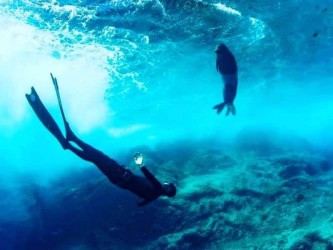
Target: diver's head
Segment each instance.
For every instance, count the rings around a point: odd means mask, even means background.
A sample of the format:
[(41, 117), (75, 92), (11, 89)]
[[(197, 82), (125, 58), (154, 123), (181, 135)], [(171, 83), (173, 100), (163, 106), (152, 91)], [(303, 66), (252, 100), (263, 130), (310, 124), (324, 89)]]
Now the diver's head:
[(169, 197), (174, 197), (176, 194), (176, 186), (172, 183), (163, 183), (163, 185), (162, 185), (164, 193), (163, 194)]
[(222, 43), (216, 47), (215, 52), (217, 54), (221, 54), (226, 51), (228, 51), (228, 49), (224, 43)]

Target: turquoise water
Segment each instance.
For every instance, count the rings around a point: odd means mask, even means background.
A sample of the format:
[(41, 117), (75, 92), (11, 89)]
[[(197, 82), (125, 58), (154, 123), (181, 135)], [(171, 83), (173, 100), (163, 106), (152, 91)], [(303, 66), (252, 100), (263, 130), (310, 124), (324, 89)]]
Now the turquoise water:
[[(0, 202), (0, 240), (7, 249), (124, 249), (128, 248), (159, 249), (249, 249), (254, 246), (263, 249), (287, 249), (309, 233), (317, 232), (324, 243), (333, 236), (332, 224), (327, 217), (332, 208), (329, 187), (332, 182), (331, 157), (333, 114), (333, 60), (332, 39), (333, 29), (332, 0), (314, 1), (175, 1), (12, 1), (0, 0), (0, 106), (1, 190), (6, 198)], [(177, 181), (180, 190), (178, 198), (157, 202), (144, 210), (144, 219), (132, 219), (132, 223), (124, 223), (128, 218), (128, 210), (136, 218), (142, 213), (132, 204), (133, 197), (107, 183), (94, 167), (63, 150), (36, 118), (24, 96), (34, 86), (47, 107), (61, 125), (61, 118), (50, 76), (51, 72), (57, 77), (66, 115), (74, 130), (80, 137), (131, 167), (132, 150), (139, 148), (148, 158), (152, 168), (159, 176)], [(314, 184), (312, 203), (321, 207), (321, 214), (294, 227), (265, 227), (271, 234), (252, 229), (256, 222), (251, 220), (251, 227), (237, 227), (246, 220), (245, 214), (255, 211), (255, 206), (267, 204), (267, 193), (272, 194), (277, 184), (296, 177)], [(226, 43), (237, 59), (239, 70), (239, 85), (235, 104), (238, 114), (234, 117), (217, 116), (212, 107), (222, 101), (222, 82), (215, 68), (215, 46), (221, 42)], [(69, 207), (64, 199), (76, 189), (81, 190), (70, 205), (80, 207), (79, 217), (67, 224), (55, 223), (52, 213), (61, 221), (67, 220), (62, 205)], [(88, 199), (105, 212), (105, 216), (91, 212), (94, 208), (83, 205)], [(275, 211), (291, 197), (286, 196), (269, 206)], [(257, 196), (252, 192), (238, 193), (237, 189), (248, 190), (249, 186), (266, 194)], [(191, 207), (192, 198), (199, 204), (213, 203), (213, 208)], [(307, 205), (305, 198), (304, 203), (293, 203), (285, 209), (295, 210)], [(188, 212), (201, 223), (199, 229), (184, 215)], [(308, 172), (304, 162), (315, 165), (315, 177)], [(206, 187), (207, 192), (196, 194), (195, 184)], [(234, 237), (216, 228), (228, 225)], [(296, 159), (297, 163), (280, 163), (279, 158)], [(126, 231), (124, 224), (130, 227), (131, 237), (126, 239), (122, 236)], [(296, 186), (295, 196), (308, 189), (304, 186)], [(238, 174), (248, 176), (249, 183), (240, 182)], [(241, 201), (245, 195), (259, 200), (252, 202)], [(165, 223), (162, 218), (167, 215), (177, 219)], [(225, 210), (217, 205), (224, 202), (232, 207)], [(325, 229), (315, 228), (317, 221), (325, 225)], [(253, 246), (246, 245), (251, 237), (262, 240), (252, 240)], [(85, 200), (86, 192), (90, 188), (94, 190)], [(142, 228), (154, 228), (143, 235)], [(14, 244), (20, 235), (23, 243)], [(320, 240), (312, 240), (312, 245), (320, 244)], [(116, 199), (105, 201), (105, 195)], [(89, 231), (82, 225), (93, 225)], [(92, 218), (86, 222), (85, 212)], [(112, 208), (117, 208), (114, 213), (106, 212)], [(264, 210), (257, 215), (268, 216)], [(309, 204), (305, 211), (314, 210)], [(220, 219), (221, 213), (229, 218)], [(260, 174), (259, 182), (254, 172)], [(225, 221), (217, 226), (215, 221)], [(232, 176), (230, 183), (225, 176)], [(248, 209), (244, 214), (240, 207)], [(114, 243), (118, 248), (109, 248)]]

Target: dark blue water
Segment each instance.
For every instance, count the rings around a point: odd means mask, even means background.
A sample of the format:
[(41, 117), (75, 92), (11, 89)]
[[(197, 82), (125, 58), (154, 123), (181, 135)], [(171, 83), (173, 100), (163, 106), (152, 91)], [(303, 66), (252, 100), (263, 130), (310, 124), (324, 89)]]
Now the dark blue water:
[[(330, 152), (333, 136), (333, 80), (333, 42), (333, 4), (332, 0), (306, 1), (160, 1), (156, 0), (130, 1), (14, 1), (0, 0), (0, 107), (1, 191), (4, 198), (0, 203), (0, 240), (5, 249), (122, 249), (138, 247), (157, 249), (192, 249), (223, 249), (220, 242), (241, 242), (244, 247), (245, 238), (277, 238), (286, 240), (277, 249), (288, 249), (301, 237), (297, 230), (316, 231), (316, 223), (309, 219), (304, 222), (309, 228), (300, 223), (287, 237), (283, 227), (266, 229), (276, 233), (266, 235), (253, 229), (255, 221), (247, 227), (240, 226), (247, 218), (235, 219), (241, 207), (246, 207), (246, 202), (225, 198), (240, 193), (216, 183), (216, 179), (226, 182), (220, 175), (233, 176), (235, 189), (258, 185), (259, 190), (285, 189), (276, 187), (285, 176), (285, 171), (307, 180), (312, 176), (304, 161), (315, 166), (316, 180), (311, 180), (325, 190), (331, 182), (324, 173), (330, 169)], [(51, 71), (58, 79), (65, 112), (74, 130), (83, 138), (128, 165), (132, 164), (130, 157), (134, 147), (139, 147), (147, 154), (156, 173), (176, 180), (183, 190), (177, 203), (157, 203), (143, 212), (157, 216), (142, 216), (125, 192), (119, 193), (93, 167), (61, 149), (57, 143), (41, 125), (26, 102), (24, 95), (34, 85), (45, 104), (60, 124), (61, 118), (50, 77)], [(226, 43), (235, 56), (239, 69), (239, 86), (235, 104), (238, 114), (234, 117), (217, 116), (212, 107), (222, 101), (222, 82), (215, 68), (215, 46), (222, 42)], [(219, 199), (225, 200), (227, 208), (215, 209), (191, 207), (189, 203), (193, 197), (204, 204), (210, 198), (217, 208)], [(224, 164), (246, 171), (252, 181), (240, 184), (238, 174), (231, 172), (215, 173), (215, 169), (224, 169)], [(287, 163), (285, 169), (271, 170), (280, 163), (277, 159), (289, 151), (297, 154), (298, 164)], [(326, 228), (318, 236), (323, 242), (332, 236), (332, 225), (328, 219), (321, 222)], [(76, 210), (62, 211), (63, 206), (79, 207), (78, 217), (66, 224), (58, 223), (74, 215)], [(197, 185), (208, 185), (207, 192), (197, 195), (192, 187)], [(264, 161), (259, 169), (251, 171), (238, 166), (255, 164)], [(76, 188), (81, 190), (75, 199), (66, 200), (66, 195)], [(318, 188), (313, 193), (320, 205), (325, 198)], [(262, 247), (275, 244), (263, 239), (263, 243), (253, 241), (253, 247)], [(267, 197), (259, 196), (260, 203), (248, 203), (250, 208), (267, 203)], [(93, 206), (84, 203), (89, 187), (95, 191), (87, 199)], [(232, 235), (216, 229), (228, 225)], [(243, 248), (236, 244), (225, 249), (251, 249), (249, 245)], [(200, 221), (198, 228), (189, 223), (192, 217)], [(321, 241), (302, 234), (313, 245)], [(88, 174), (81, 169), (93, 173), (92, 183), (87, 182)], [(131, 238), (122, 237), (128, 226)], [(167, 215), (173, 218), (163, 225), (163, 218)], [(104, 200), (105, 195), (114, 197), (117, 201)], [(260, 176), (259, 181), (252, 175), (256, 170)], [(118, 248), (111, 248), (109, 241), (118, 244)], [(185, 209), (194, 212), (187, 219)], [(132, 223), (123, 222), (132, 216), (127, 213), (133, 214)], [(222, 213), (227, 213), (231, 218), (218, 217)], [(254, 193), (245, 192), (245, 196), (256, 197)], [(200, 181), (195, 178), (211, 173)], [(78, 180), (71, 171), (79, 171)], [(330, 207), (322, 210), (322, 214), (328, 213)], [(217, 221), (224, 221), (223, 225), (213, 224)], [(94, 213), (94, 206), (99, 207), (98, 213)], [(15, 244), (18, 238), (22, 239), (21, 244)], [(115, 207), (119, 208), (113, 213), (109, 211)], [(302, 187), (295, 196), (303, 192)], [(270, 182), (267, 188), (263, 182)], [(76, 223), (80, 229), (74, 230)], [(298, 170), (292, 171), (295, 164)]]

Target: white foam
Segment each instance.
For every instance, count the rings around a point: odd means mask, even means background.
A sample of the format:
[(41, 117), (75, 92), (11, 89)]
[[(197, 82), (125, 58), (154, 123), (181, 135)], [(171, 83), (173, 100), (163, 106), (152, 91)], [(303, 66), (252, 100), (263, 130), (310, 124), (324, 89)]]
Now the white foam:
[[(57, 77), (61, 91), (66, 112), (72, 121), (82, 130), (87, 131), (104, 122), (108, 113), (108, 109), (104, 101), (104, 93), (108, 86), (108, 73), (107, 69), (103, 68), (103, 63), (107, 64), (108, 57), (112, 56), (109, 51), (97, 45), (89, 45), (85, 46), (80, 44), (67, 45), (62, 45), (52, 33), (47, 31), (42, 31), (21, 22), (13, 18), (0, 17), (0, 25), (7, 29), (0, 29), (0, 66), (2, 70), (0, 78), (1, 79), (0, 92), (2, 95), (0, 99), (0, 108), (2, 111), (2, 119), (0, 124), (4, 125), (13, 126), (23, 121), (24, 116), (31, 111), (26, 104), (24, 94), (30, 92), (30, 86), (35, 86), (43, 101), (50, 109), (56, 108), (57, 104), (53, 88), (49, 74), (51, 71)], [(56, 51), (60, 58), (55, 58), (52, 56)]]
[(238, 16), (241, 16), (242, 15), (240, 11), (239, 13), (239, 11), (225, 5), (221, 3), (217, 3), (213, 5), (219, 10), (226, 12), (226, 13)]
[(105, 125), (109, 120), (110, 111), (104, 99), (106, 90), (111, 80), (109, 74), (109, 59), (116, 60), (113, 53), (97, 43), (81, 44), (79, 40), (72, 39), (67, 43), (60, 42), (59, 37), (70, 36), (75, 36), (75, 33), (67, 34), (68, 31), (52, 31), (42, 30), (27, 24), (11, 14), (1, 13), (0, 19), (0, 148), (7, 152), (2, 158), (1, 163), (12, 171), (27, 172), (35, 172), (35, 176), (40, 175), (47, 175), (52, 176), (69, 167), (75, 166), (74, 162), (80, 162), (74, 155), (66, 155), (58, 143), (39, 122), (25, 98), (25, 94), (30, 92), (30, 87), (34, 86), (43, 102), (59, 124), (63, 128), (55, 92), (49, 73), (53, 73), (57, 77), (66, 115), (74, 130), (80, 133), (87, 133)]

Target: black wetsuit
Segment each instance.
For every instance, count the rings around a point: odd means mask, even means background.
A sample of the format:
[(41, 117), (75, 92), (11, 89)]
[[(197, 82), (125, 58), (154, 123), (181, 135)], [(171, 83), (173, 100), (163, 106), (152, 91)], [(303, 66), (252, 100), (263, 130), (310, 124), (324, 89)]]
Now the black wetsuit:
[[(65, 123), (67, 126), (67, 133), (69, 130), (71, 137), (66, 139), (63, 135), (57, 124), (43, 104), (34, 88), (32, 86), (31, 94), (26, 94), (27, 99), (38, 117), (46, 128), (50, 131), (61, 144), (64, 149), (68, 149), (70, 150), (84, 160), (94, 163), (105, 176), (114, 184), (129, 191), (142, 198), (143, 200), (138, 203), (140, 207), (156, 199), (162, 195), (167, 195), (162, 187), (162, 184), (150, 173), (146, 167), (141, 166), (141, 171), (143, 172), (144, 176), (134, 174), (128, 169), (118, 163), (100, 151), (80, 140), (70, 129), (67, 122)], [(72, 141), (77, 144), (80, 148), (75, 147), (68, 142), (68, 140)]]
[(141, 166), (140, 168), (144, 175), (144, 176), (137, 175), (133, 174), (130, 170), (121, 165), (114, 160), (109, 157), (102, 152), (91, 146), (82, 141), (75, 136), (71, 139), (83, 150), (78, 149), (70, 144), (68, 149), (75, 153), (81, 158), (85, 160), (89, 161), (95, 164), (104, 175), (114, 184), (120, 187), (128, 190), (135, 194), (143, 199), (143, 200), (138, 203), (139, 206), (142, 206), (156, 199), (163, 194), (163, 190), (162, 185), (156, 178), (145, 166)]

